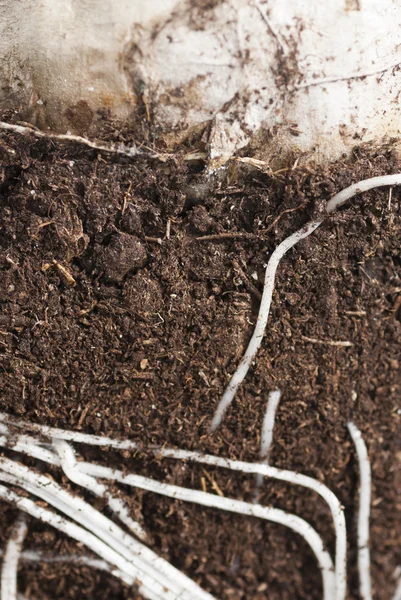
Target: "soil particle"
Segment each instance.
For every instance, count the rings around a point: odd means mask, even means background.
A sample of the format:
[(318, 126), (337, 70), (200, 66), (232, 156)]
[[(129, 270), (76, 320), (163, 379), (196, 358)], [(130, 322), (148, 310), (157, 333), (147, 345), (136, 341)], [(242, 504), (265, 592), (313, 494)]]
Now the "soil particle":
[(94, 262), (99, 272), (103, 274), (107, 281), (117, 283), (121, 282), (129, 271), (145, 266), (147, 259), (147, 254), (144, 245), (137, 236), (121, 233), (114, 233), (106, 246), (96, 245), (94, 251)]
[[(159, 165), (100, 155), (88, 148), (0, 134), (0, 410), (37, 423), (137, 440), (144, 448), (151, 443), (193, 449), (252, 462), (259, 460), (260, 431), (269, 390), (282, 389), (269, 463), (317, 478), (334, 491), (345, 508), (350, 539), (348, 600), (358, 598), (356, 565), (357, 465), (345, 424), (352, 418), (363, 432), (372, 462), (373, 494), (371, 525), (372, 578), (376, 600), (388, 600), (395, 591), (394, 571), (400, 563), (401, 423), (401, 315), (401, 190), (380, 189), (365, 193), (327, 219), (318, 231), (287, 254), (279, 266), (268, 327), (259, 353), (220, 430), (213, 436), (207, 432), (217, 403), (253, 332), (264, 278), (264, 265), (278, 243), (309, 220), (332, 194), (363, 178), (395, 172), (396, 162), (390, 148), (375, 150), (358, 149), (352, 158), (314, 171), (302, 167), (274, 176), (245, 169), (206, 186), (207, 193), (191, 194), (186, 191), (200, 186), (199, 165), (189, 167), (173, 162)], [(119, 491), (150, 536), (150, 546), (221, 600), (313, 600), (321, 598), (321, 577), (311, 551), (299, 537), (278, 525), (180, 502), (136, 489)], [(79, 448), (84, 457), (171, 483), (251, 501), (255, 492), (255, 477), (157, 458), (145, 452), (120, 454), (98, 449)], [(107, 574), (78, 566), (24, 564), (19, 575), (19, 589), (26, 597), (63, 600), (141, 598)], [(259, 502), (293, 512), (310, 522), (321, 534), (332, 553), (334, 538), (329, 512), (322, 501), (293, 486), (265, 480)], [(58, 554), (85, 552), (78, 545), (32, 519), (25, 547)], [(3, 504), (0, 516), (0, 541), (3, 548), (16, 510)], [(197, 236), (218, 233), (220, 238), (201, 242)], [(67, 486), (67, 480), (55, 469), (50, 475)], [(72, 286), (57, 264), (62, 266), (75, 282)], [(348, 346), (330, 345), (336, 341), (349, 342)]]
[(135, 207), (132, 203), (128, 203), (125, 209), (121, 218), (120, 225), (121, 229), (127, 233), (133, 235), (140, 235), (142, 231), (141, 219), (139, 214)]
[(195, 206), (192, 210), (189, 216), (189, 221), (197, 231), (204, 234), (213, 231), (216, 227), (215, 221), (213, 219), (209, 214), (205, 206)]

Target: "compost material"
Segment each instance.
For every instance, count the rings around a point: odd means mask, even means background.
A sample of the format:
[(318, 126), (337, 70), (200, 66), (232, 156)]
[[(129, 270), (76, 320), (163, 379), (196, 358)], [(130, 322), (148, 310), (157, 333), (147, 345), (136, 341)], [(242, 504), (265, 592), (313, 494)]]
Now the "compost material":
[[(348, 599), (358, 598), (356, 569), (357, 461), (345, 424), (351, 418), (363, 432), (372, 463), (373, 499), (371, 522), (372, 578), (376, 599), (390, 599), (395, 589), (394, 571), (401, 560), (401, 409), (401, 235), (400, 190), (377, 189), (352, 200), (284, 258), (278, 270), (272, 309), (263, 345), (220, 429), (211, 436), (209, 429), (214, 410), (251, 336), (259, 304), (265, 263), (278, 243), (312, 218), (323, 214), (326, 201), (337, 191), (364, 178), (401, 171), (391, 146), (374, 151), (360, 147), (352, 157), (324, 168), (296, 167), (275, 172), (233, 161), (225, 172), (206, 179), (203, 162), (173, 160), (161, 162), (106, 155), (79, 145), (2, 133), (0, 139), (0, 410), (36, 423), (135, 440), (145, 449), (135, 455), (81, 448), (86, 458), (121, 467), (164, 481), (250, 501), (257, 487), (254, 477), (157, 458), (145, 451), (149, 443), (193, 449), (247, 461), (259, 460), (260, 432), (269, 391), (282, 389), (269, 464), (302, 472), (327, 484), (345, 507), (350, 538)], [(214, 595), (224, 600), (285, 600), (321, 598), (321, 578), (311, 551), (296, 535), (277, 525), (163, 498), (147, 492), (120, 490), (150, 537), (152, 548)], [(29, 599), (140, 599), (138, 594), (108, 575), (83, 567), (64, 564), (23, 563), (18, 578), (20, 591)], [(259, 502), (293, 512), (312, 523), (333, 551), (333, 529), (325, 504), (307, 492), (279, 482), (265, 480)], [(25, 546), (60, 555), (85, 553), (85, 548), (31, 519)], [(0, 541), (4, 548), (16, 510), (1, 504)], [(100, 501), (86, 496), (99, 509)], [(44, 470), (66, 483), (56, 472)]]

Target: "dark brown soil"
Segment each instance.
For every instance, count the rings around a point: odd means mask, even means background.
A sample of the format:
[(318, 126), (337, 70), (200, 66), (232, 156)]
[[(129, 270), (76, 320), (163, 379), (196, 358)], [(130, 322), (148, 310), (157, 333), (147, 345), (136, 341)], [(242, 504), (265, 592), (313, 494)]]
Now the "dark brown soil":
[[(381, 189), (364, 194), (333, 215), (313, 236), (290, 251), (279, 267), (267, 333), (255, 363), (217, 434), (207, 433), (216, 405), (252, 333), (263, 284), (264, 264), (277, 244), (319, 212), (332, 194), (358, 180), (399, 170), (388, 148), (377, 152), (359, 150), (352, 159), (312, 171), (303, 167), (273, 175), (235, 168), (206, 184), (201, 164), (153, 163), (107, 156), (83, 147), (2, 134), (0, 138), (0, 410), (37, 423), (136, 440), (145, 446), (152, 443), (198, 450), (249, 461), (258, 460), (261, 425), (269, 391), (279, 387), (283, 393), (277, 417), (271, 464), (313, 476), (332, 488), (345, 507), (350, 534), (348, 598), (357, 598), (356, 552), (357, 464), (345, 423), (352, 418), (362, 430), (369, 449), (373, 472), (372, 541), (372, 576), (376, 599), (389, 599), (395, 591), (394, 570), (401, 561), (400, 372), (401, 350), (401, 191)], [(221, 600), (321, 599), (321, 579), (313, 556), (301, 539), (282, 527), (140, 492), (130, 492), (133, 511), (152, 537), (151, 547)], [(19, 589), (32, 599), (140, 598), (111, 577), (77, 566), (23, 565)], [(111, 464), (116, 462), (157, 479), (249, 501), (255, 489), (254, 477), (160, 459), (83, 450), (90, 457)], [(287, 485), (266, 480), (260, 502), (294, 512), (313, 524), (333, 550), (333, 530), (326, 506), (316, 496)], [(57, 552), (85, 552), (81, 547), (32, 520), (25, 547)], [(1, 504), (0, 540), (3, 547), (16, 511)], [(205, 241), (198, 238), (227, 232), (241, 235)], [(351, 341), (352, 347), (334, 347), (316, 341)]]

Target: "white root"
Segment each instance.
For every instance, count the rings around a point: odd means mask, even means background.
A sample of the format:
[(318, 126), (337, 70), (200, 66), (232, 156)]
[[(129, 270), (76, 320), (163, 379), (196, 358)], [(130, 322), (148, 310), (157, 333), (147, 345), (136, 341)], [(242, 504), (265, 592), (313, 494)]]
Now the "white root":
[[(117, 567), (112, 573), (128, 585), (133, 585), (136, 579), (133, 575), (128, 575), (125, 571), (126, 560), (97, 537), (83, 528), (52, 512), (39, 506), (31, 500), (22, 496), (0, 484), (0, 499), (15, 505), (18, 509), (43, 522), (50, 525), (56, 529), (86, 546), (95, 553), (109, 563)], [(138, 577), (142, 574), (138, 570)], [(144, 585), (143, 590), (147, 590)]]
[(83, 555), (52, 555), (41, 551), (31, 550), (24, 550), (21, 555), (21, 562), (28, 562), (51, 564), (69, 564), (79, 566), (83, 566), (106, 572), (114, 576), (119, 579), (128, 586), (134, 585), (135, 580), (117, 569), (110, 563), (102, 559), (98, 559)]
[[(278, 509), (261, 506), (218, 496), (199, 491), (162, 483), (139, 475), (125, 475), (120, 471), (84, 462), (76, 462), (73, 468), (75, 481), (80, 481), (86, 477), (94, 481), (98, 478), (107, 479), (163, 495), (168, 497), (240, 514), (252, 516), (284, 525), (301, 536), (309, 545), (316, 556), (323, 578), (324, 600), (335, 600), (335, 581), (333, 564), (330, 556), (325, 549), (321, 538), (313, 528), (301, 518)], [(25, 485), (23, 487), (45, 499), (59, 510), (63, 510), (60, 504), (55, 504), (46, 494)], [(23, 485), (15, 478), (7, 481), (19, 485)], [(16, 472), (21, 476), (21, 470), (17, 464)], [(22, 471), (27, 472), (26, 468), (22, 466)], [(0, 479), (4, 476), (0, 471)], [(57, 463), (57, 459), (52, 462)], [(0, 469), (2, 464), (0, 460)]]
[[(75, 443), (79, 443), (103, 447), (110, 447), (121, 450), (139, 450), (139, 444), (130, 440), (118, 440), (105, 436), (98, 436), (74, 431), (70, 431), (29, 422), (20, 419), (16, 419), (5, 413), (0, 413), (0, 423), (4, 423), (17, 428), (31, 431), (51, 439), (61, 439)], [(0, 433), (5, 433), (9, 430), (2, 426)], [(25, 436), (20, 436), (21, 441)]]
[[(332, 515), (336, 537), (335, 568), (336, 590), (336, 600), (341, 600), (345, 597), (346, 579), (346, 527), (343, 509), (338, 499), (325, 485), (310, 477), (290, 471), (278, 469), (269, 465), (241, 462), (201, 453), (177, 449), (159, 448), (152, 449), (156, 456), (180, 460), (185, 460), (251, 474), (259, 474), (263, 476), (302, 486), (319, 494), (329, 506)], [(15, 419), (5, 414), (0, 414), (0, 420), (3, 424), (2, 432), (6, 433), (4, 422), (19, 429), (22, 428), (33, 431), (52, 439), (62, 439), (85, 444), (99, 446), (107, 446), (118, 449), (131, 450), (139, 450), (138, 444), (129, 440), (120, 441), (109, 438), (91, 435), (38, 425)], [(15, 439), (13, 448), (33, 456), (36, 450), (31, 443), (27, 443), (27, 436), (21, 436)], [(53, 455), (49, 462), (53, 464), (60, 464), (57, 456)], [(77, 463), (81, 472), (84, 472), (84, 466), (88, 463)], [(0, 439), (0, 445), (7, 445), (7, 438)], [(91, 471), (87, 471), (88, 475), (97, 476)], [(24, 440), (25, 444), (21, 444), (18, 440)]]
[[(111, 573), (112, 573), (113, 569), (112, 565), (105, 560), (93, 558), (86, 555), (68, 554), (62, 555), (50, 554), (42, 551), (34, 550), (23, 550), (19, 559), (23, 562), (27, 562), (51, 564), (61, 564), (65, 563), (80, 566), (85, 566)], [(3, 555), (3, 553), (0, 549), (0, 559)], [(130, 586), (135, 582), (130, 579)]]
[(327, 211), (330, 213), (334, 211), (350, 199), (359, 194), (379, 187), (384, 187), (401, 185), (401, 173), (396, 174), (379, 176), (360, 181), (346, 188), (331, 198), (327, 205)]
[(28, 530), (26, 518), (25, 514), (20, 514), (17, 518), (11, 531), (4, 555), (1, 573), (1, 587), (0, 596), (1, 600), (17, 600), (18, 595), (17, 586), (17, 579), (18, 567), (22, 551), (22, 547)]
[[(254, 332), (245, 353), (231, 379), (216, 409), (210, 428), (211, 433), (216, 431), (222, 421), (226, 411), (232, 402), (239, 387), (246, 376), (261, 344), (265, 331), (268, 319), (274, 287), (276, 271), (281, 260), (288, 250), (310, 235), (322, 224), (323, 220), (309, 223), (280, 243), (271, 256), (266, 267), (264, 289)], [(395, 186), (401, 184), (401, 174), (371, 178), (352, 185), (334, 196), (327, 204), (327, 212), (331, 213), (351, 198), (362, 192), (382, 186)]]
[(136, 487), (172, 498), (195, 503), (205, 506), (245, 515), (252, 516), (284, 525), (300, 535), (308, 543), (315, 555), (322, 573), (324, 594), (324, 599), (335, 598), (335, 581), (333, 564), (330, 556), (324, 547), (321, 537), (307, 522), (295, 515), (287, 513), (281, 510), (218, 496), (201, 491), (189, 489), (169, 484), (162, 483), (146, 477), (134, 474), (125, 475), (120, 471), (109, 468), (88, 463), (78, 463), (78, 468), (82, 468), (85, 473), (89, 473), (95, 477), (116, 481), (129, 486)]
[(143, 541), (147, 541), (147, 535), (143, 528), (135, 521), (130, 516), (128, 508), (122, 499), (113, 497), (108, 491), (105, 485), (99, 483), (93, 478), (80, 472), (76, 467), (77, 463), (74, 451), (68, 442), (61, 440), (54, 440), (53, 445), (60, 459), (62, 469), (70, 480), (80, 486), (90, 491), (98, 497), (106, 498), (110, 508), (120, 519), (137, 537)]
[(401, 600), (401, 567), (397, 567), (396, 572), (396, 576), (397, 580), (396, 589), (393, 597), (392, 600)]
[(178, 597), (188, 600), (211, 600), (211, 596), (205, 592), (194, 582), (148, 548), (127, 534), (101, 513), (79, 498), (71, 495), (53, 481), (12, 460), (1, 458), (0, 463), (0, 480), (10, 484), (19, 486), (47, 502), (52, 506), (89, 530), (116, 552), (124, 559), (124, 572), (138, 580), (167, 600), (174, 600)]
[(262, 429), (260, 454), (261, 460), (268, 464), (268, 458), (273, 439), (273, 435), (276, 412), (281, 396), (281, 390), (276, 390), (269, 393), (267, 408), (264, 418)]
[[(275, 390), (269, 393), (267, 406), (263, 422), (261, 436), (260, 457), (262, 462), (268, 465), (268, 459), (272, 443), (276, 412), (281, 396), (281, 390)], [(256, 478), (257, 486), (257, 492), (258, 492), (263, 483), (263, 476), (259, 473)]]
[[(55, 464), (64, 463), (65, 472), (86, 488), (104, 495), (106, 488), (95, 481), (93, 477), (103, 477), (180, 499), (197, 502), (204, 505), (269, 519), (283, 524), (303, 535), (315, 552), (322, 570), (326, 597), (341, 600), (345, 597), (346, 577), (346, 533), (343, 511), (336, 496), (321, 483), (308, 477), (289, 471), (280, 470), (265, 464), (256, 465), (181, 450), (152, 449), (157, 455), (176, 459), (193, 461), (272, 478), (303, 486), (320, 494), (330, 506), (336, 531), (335, 580), (332, 579), (331, 558), (325, 550), (320, 536), (303, 520), (278, 510), (216, 496), (202, 492), (168, 485), (135, 475), (124, 475), (120, 472), (87, 463), (75, 463), (66, 467), (68, 451), (59, 449), (61, 460), (43, 444), (33, 443), (29, 436), (20, 436), (14, 448), (21, 444), (22, 451)], [(126, 545), (126, 534), (113, 525), (109, 534), (106, 530), (102, 515), (94, 510), (87, 523), (98, 537), (79, 527), (86, 541), (80, 540), (106, 560), (116, 565), (117, 571), (130, 580), (141, 580), (144, 595), (149, 598), (175, 599), (177, 591), (181, 598), (213, 598), (193, 583), (200, 595), (192, 595), (181, 580), (178, 585), (169, 568), (158, 563), (156, 573), (149, 564), (150, 557), (134, 551), (136, 539)], [(308, 224), (281, 243), (272, 254), (266, 270), (264, 291), (256, 327), (246, 352), (222, 398), (213, 420), (211, 430), (217, 429), (239, 386), (245, 377), (261, 343), (267, 323), (278, 264), (287, 251), (318, 228), (323, 221), (316, 221)], [(352, 422), (347, 425), (357, 450), (360, 469), (360, 505), (358, 519), (358, 562), (361, 598), (371, 600), (369, 541), (369, 523), (371, 484), (370, 465), (366, 447), (359, 431)], [(75, 503), (76, 497), (65, 498), (63, 489), (48, 488), (55, 482), (34, 480), (41, 477), (18, 464), (24, 471), (15, 472), (15, 464), (2, 458), (0, 479), (24, 488), (83, 524)], [(18, 422), (2, 414), (0, 421), (19, 427), (27, 424), (30, 429), (54, 439), (125, 449), (138, 450), (138, 445), (128, 440), (121, 441)], [(393, 186), (401, 184), (401, 174), (378, 177), (355, 184), (333, 197), (327, 204), (327, 211), (332, 212), (356, 194), (384, 185)], [(49, 513), (47, 522), (61, 518), (42, 509), (26, 498), (22, 498), (0, 485), (0, 497), (12, 502), (30, 514), (40, 510)], [(273, 426), (271, 422), (269, 428), (266, 423), (265, 445), (269, 448), (272, 440)], [(400, 584), (394, 596), (395, 600), (401, 595)], [(128, 546), (129, 562), (124, 558)], [(78, 526), (63, 519), (72, 527)], [(183, 594), (179, 589), (182, 584)]]
[[(336, 533), (336, 555), (334, 588), (336, 593), (333, 597), (340, 600), (345, 599), (346, 569), (346, 535), (344, 515), (337, 499), (326, 487), (319, 482), (305, 476), (288, 471), (280, 471), (276, 468), (265, 465), (256, 465), (223, 459), (221, 461), (207, 460), (219, 457), (200, 455), (200, 460), (195, 461), (207, 464), (212, 464), (249, 473), (256, 473), (300, 485), (314, 490), (327, 500), (332, 510)], [(148, 479), (138, 475), (129, 474), (125, 476), (120, 472), (105, 467), (83, 462), (78, 465), (84, 472), (100, 478), (115, 479), (121, 483), (123, 483), (186, 501), (191, 501), (206, 505), (204, 501), (204, 492), (180, 488)], [(223, 508), (224, 502), (235, 503), (239, 501), (212, 496), (215, 508)], [(252, 514), (265, 518), (250, 511), (254, 508), (259, 511), (260, 504), (248, 504), (248, 512), (242, 514)], [(338, 504), (336, 513), (333, 510), (334, 498)], [(225, 509), (235, 512), (239, 512), (229, 508), (229, 503)], [(330, 582), (327, 589), (332, 589)]]
[(371, 587), (370, 566), (369, 533), (370, 506), (371, 502), (371, 471), (370, 462), (366, 446), (361, 433), (354, 423), (348, 422), (347, 426), (355, 447), (358, 459), (360, 476), (359, 505), (357, 534), (358, 548), (358, 560), (359, 582), (360, 595), (363, 600), (372, 600), (372, 595)]
[(209, 431), (214, 432), (220, 426), (226, 411), (230, 405), (240, 385), (244, 379), (254, 359), (261, 344), (267, 324), (274, 288), (276, 272), (279, 264), (284, 255), (295, 245), (300, 241), (306, 238), (318, 228), (321, 222), (312, 222), (307, 225), (284, 240), (274, 251), (269, 260), (265, 274), (265, 280), (263, 293), (255, 328), (249, 344), (220, 401), (216, 410)]

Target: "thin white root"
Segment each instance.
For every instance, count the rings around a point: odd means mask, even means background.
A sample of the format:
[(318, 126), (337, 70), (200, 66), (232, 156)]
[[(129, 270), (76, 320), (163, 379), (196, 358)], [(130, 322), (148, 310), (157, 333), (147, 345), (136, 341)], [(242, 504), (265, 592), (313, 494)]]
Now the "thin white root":
[[(126, 476), (120, 471), (84, 462), (76, 462), (74, 467), (76, 480), (83, 478), (96, 481), (94, 478), (106, 479), (166, 496), (171, 498), (199, 504), (205, 506), (245, 515), (256, 517), (284, 525), (301, 536), (308, 543), (315, 555), (322, 573), (324, 594), (324, 600), (335, 600), (335, 581), (333, 564), (330, 556), (324, 547), (322, 539), (314, 529), (304, 520), (296, 516), (277, 509), (239, 501), (199, 491), (162, 483), (142, 476), (131, 474)], [(28, 476), (28, 470), (17, 463), (14, 472), (18, 477), (6, 478), (7, 482), (19, 485), (39, 496), (60, 510), (66, 512), (63, 507), (48, 496), (49, 484), (46, 484), (46, 492), (21, 482), (19, 478), (24, 473)], [(36, 480), (42, 487), (46, 480), (32, 472), (28, 478), (28, 483)], [(11, 469), (10, 461), (5, 464), (0, 460), (0, 469), (6, 466), (9, 476)], [(87, 528), (90, 524), (90, 515), (86, 515)], [(51, 486), (51, 493), (59, 486)], [(91, 525), (90, 530), (100, 535)], [(0, 472), (0, 479), (4, 478), (4, 474)]]
[(249, 344), (220, 401), (216, 410), (209, 430), (214, 433), (220, 425), (226, 412), (232, 401), (239, 387), (246, 375), (254, 359), (261, 344), (264, 334), (269, 314), (274, 287), (276, 272), (279, 264), (284, 255), (296, 244), (310, 235), (322, 222), (312, 222), (307, 225), (284, 240), (274, 251), (269, 260), (265, 274), (265, 280), (263, 293), (255, 328)]
[(107, 145), (94, 142), (86, 138), (79, 136), (67, 134), (58, 134), (47, 132), (47, 133), (37, 129), (20, 125), (12, 124), (0, 121), (0, 129), (23, 135), (32, 135), (38, 138), (44, 138), (56, 140), (62, 142), (73, 142), (81, 144), (93, 149), (109, 153), (123, 155), (128, 157), (141, 156), (152, 158), (156, 158), (164, 162), (172, 155), (162, 154), (149, 150), (138, 149), (135, 145), (128, 147), (122, 144)]
[[(45, 552), (34, 550), (24, 550), (19, 558), (23, 562), (28, 562), (52, 564), (66, 563), (69, 564), (85, 566), (111, 573), (114, 570), (111, 564), (104, 560), (94, 558), (84, 555), (69, 554), (63, 555), (50, 554)], [(0, 549), (0, 559), (3, 555), (3, 553)]]
[(262, 428), (261, 439), (260, 458), (268, 465), (268, 458), (273, 439), (273, 435), (276, 412), (281, 396), (281, 390), (276, 390), (269, 393), (267, 408), (265, 414)]
[(61, 466), (64, 472), (71, 481), (88, 490), (98, 497), (106, 498), (110, 508), (120, 519), (137, 537), (143, 541), (147, 541), (148, 537), (146, 533), (139, 523), (133, 520), (130, 516), (128, 508), (123, 500), (112, 496), (108, 491), (106, 486), (98, 483), (95, 479), (82, 473), (76, 468), (77, 464), (74, 450), (69, 443), (63, 440), (54, 440), (53, 445), (60, 459)]
[[(262, 427), (260, 454), (261, 461), (268, 465), (268, 458), (273, 440), (273, 436), (276, 412), (281, 396), (281, 390), (275, 390), (269, 393), (267, 406)], [(263, 476), (259, 473), (256, 478), (257, 488), (258, 492), (263, 483)]]
[(327, 211), (330, 213), (334, 211), (350, 199), (361, 193), (380, 187), (396, 186), (401, 185), (401, 173), (375, 177), (360, 181), (346, 188), (331, 198), (327, 205)]
[(314, 529), (305, 521), (295, 515), (287, 513), (282, 510), (249, 503), (219, 496), (201, 491), (189, 489), (169, 484), (162, 483), (149, 478), (134, 474), (125, 475), (120, 471), (88, 463), (78, 463), (78, 467), (86, 473), (90, 473), (95, 477), (117, 481), (123, 484), (135, 487), (183, 501), (192, 502), (205, 506), (245, 515), (252, 516), (284, 525), (300, 535), (308, 543), (315, 555), (323, 578), (324, 599), (335, 599), (335, 581), (333, 564), (330, 556), (324, 547), (322, 539)]
[[(14, 418), (5, 413), (0, 413), (0, 423), (4, 423), (13, 427), (20, 429), (26, 429), (44, 436), (51, 439), (59, 439), (69, 441), (75, 443), (79, 443), (102, 447), (110, 447), (121, 450), (139, 450), (139, 444), (130, 440), (118, 440), (105, 436), (98, 436), (74, 431), (70, 431), (37, 424)], [(8, 428), (1, 427), (0, 433), (4, 434), (8, 432)], [(19, 436), (19, 440), (24, 440), (26, 436)]]
[(18, 566), (22, 551), (22, 547), (28, 530), (26, 518), (25, 514), (20, 514), (17, 518), (11, 532), (4, 555), (1, 573), (1, 589), (0, 596), (1, 600), (17, 600), (18, 595), (17, 586), (17, 580)]
[[(244, 355), (232, 377), (216, 409), (210, 428), (211, 433), (216, 431), (219, 426), (239, 387), (247, 374), (261, 344), (265, 331), (268, 319), (274, 287), (276, 271), (281, 260), (288, 250), (310, 235), (322, 224), (323, 220), (311, 222), (284, 240), (274, 251), (269, 260), (266, 268), (264, 288), (258, 316), (254, 332)], [(351, 198), (360, 193), (377, 187), (401, 185), (401, 174), (371, 178), (352, 185), (334, 196), (327, 204), (327, 211), (331, 213)]]
[[(106, 561), (101, 559), (98, 559), (83, 555), (74, 555), (70, 554), (66, 555), (53, 555), (41, 551), (31, 550), (26, 550), (21, 553), (20, 560), (23, 562), (29, 562), (51, 564), (72, 564), (78, 566), (84, 566), (109, 573), (118, 578), (130, 587), (135, 583), (134, 579), (117, 570), (113, 565)], [(2, 556), (2, 552), (0, 549), (0, 559)]]
[[(86, 546), (95, 553), (109, 563), (117, 567), (113, 572), (114, 575), (130, 586), (135, 583), (136, 578), (126, 574), (124, 571), (126, 560), (98, 538), (83, 528), (52, 512), (39, 506), (31, 500), (22, 496), (0, 484), (0, 497), (1, 499), (14, 505), (22, 511), (39, 520), (51, 526)], [(124, 568), (119, 569), (120, 566)]]
[(210, 600), (212, 596), (200, 589), (198, 585), (151, 550), (127, 534), (101, 513), (79, 498), (71, 495), (50, 479), (12, 460), (0, 458), (0, 480), (20, 487), (42, 499), (86, 528), (119, 554), (124, 560), (124, 572), (139, 580), (147, 587), (167, 600), (174, 600), (178, 597), (188, 600)]
[(310, 477), (291, 471), (278, 469), (269, 465), (231, 460), (212, 455), (208, 455), (192, 451), (161, 448), (155, 451), (155, 455), (167, 458), (192, 461), (250, 474), (257, 474), (304, 487), (313, 491), (320, 495), (328, 505), (332, 515), (336, 536), (335, 567), (336, 589), (336, 600), (341, 600), (345, 599), (346, 583), (346, 526), (343, 508), (334, 493), (322, 483)]
[(313, 344), (325, 345), (337, 347), (352, 347), (353, 345), (351, 342), (347, 341), (325, 340), (320, 340), (315, 338), (311, 338), (307, 336), (301, 336), (303, 340), (304, 340)]
[(392, 600), (401, 600), (401, 567), (397, 567), (396, 571), (396, 576), (397, 580), (396, 589), (393, 597)]
[(371, 501), (371, 471), (370, 462), (366, 446), (361, 433), (354, 423), (348, 422), (347, 426), (355, 447), (358, 459), (360, 475), (359, 505), (357, 534), (358, 544), (358, 555), (359, 587), (362, 600), (372, 600), (370, 569), (369, 530), (370, 507)]
[[(346, 526), (343, 508), (335, 495), (325, 485), (310, 477), (290, 471), (278, 469), (268, 465), (236, 461), (202, 453), (177, 449), (159, 448), (153, 448), (152, 451), (156, 456), (178, 460), (185, 460), (251, 474), (259, 474), (263, 476), (302, 486), (319, 494), (329, 506), (333, 520), (336, 538), (335, 567), (336, 589), (336, 600), (341, 600), (345, 599), (346, 579)], [(0, 413), (0, 421), (3, 425), (2, 433), (6, 434), (8, 430), (4, 424), (6, 423), (18, 429), (24, 429), (34, 431), (51, 439), (61, 439), (96, 446), (108, 446), (112, 448), (123, 450), (139, 450), (138, 444), (129, 440), (120, 441), (109, 438), (64, 430), (35, 424), (15, 419), (4, 413)], [(26, 436), (20, 436), (14, 439), (12, 449), (37, 457), (37, 449), (34, 438)], [(54, 454), (49, 457), (45, 453), (41, 459), (52, 464), (60, 464), (58, 457)], [(9, 437), (2, 437), (0, 441), (0, 445), (10, 445)], [(88, 463), (77, 463), (82, 474)], [(93, 471), (93, 464), (87, 475), (98, 476)]]

